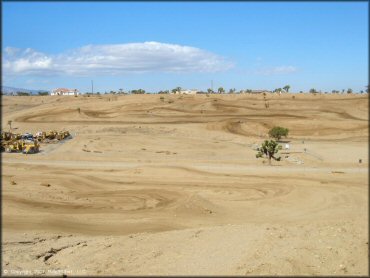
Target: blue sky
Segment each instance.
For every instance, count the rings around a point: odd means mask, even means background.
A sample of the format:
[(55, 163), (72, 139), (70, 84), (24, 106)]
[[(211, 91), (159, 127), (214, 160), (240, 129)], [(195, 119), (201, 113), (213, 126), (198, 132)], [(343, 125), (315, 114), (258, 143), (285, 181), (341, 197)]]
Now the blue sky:
[(154, 3), (144, 2), (135, 3), (131, 2), (29, 2), (3, 2), (2, 19), (2, 43), (3, 85), (33, 89), (52, 89), (58, 87), (77, 88), (83, 92), (91, 91), (91, 80), (94, 80), (94, 91), (127, 90), (142, 88), (148, 91), (155, 91), (177, 87), (207, 90), (213, 81), (214, 88), (220, 87), (242, 89), (273, 89), (289, 84), (292, 91), (306, 91), (312, 88), (327, 91), (351, 88), (356, 91), (365, 90), (368, 80), (368, 2), (231, 2), (158, 2)]

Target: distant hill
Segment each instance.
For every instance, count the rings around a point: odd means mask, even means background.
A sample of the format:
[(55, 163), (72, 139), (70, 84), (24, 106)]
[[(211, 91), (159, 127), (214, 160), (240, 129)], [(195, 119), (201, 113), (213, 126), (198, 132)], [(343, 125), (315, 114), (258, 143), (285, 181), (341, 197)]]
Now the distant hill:
[(17, 94), (15, 93), (20, 92), (29, 93), (37, 96), (38, 92), (50, 92), (47, 90), (33, 90), (21, 88), (18, 88), (6, 86), (2, 86), (1, 89), (1, 93), (5, 95)]

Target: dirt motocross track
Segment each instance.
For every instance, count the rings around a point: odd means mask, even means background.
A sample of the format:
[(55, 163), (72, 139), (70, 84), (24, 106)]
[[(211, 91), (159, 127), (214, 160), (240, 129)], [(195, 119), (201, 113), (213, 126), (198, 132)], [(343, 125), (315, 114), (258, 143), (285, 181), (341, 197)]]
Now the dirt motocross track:
[[(66, 129), (70, 131), (73, 138), (58, 144), (41, 145), (41, 153), (31, 155), (2, 153), (2, 263), (3, 275), (47, 275), (64, 273), (68, 275), (330, 275), (368, 275), (368, 95), (321, 95), (289, 94), (284, 95), (254, 95), (163, 95), (117, 95), (65, 97), (51, 96), (29, 97), (3, 97), (2, 124), (5, 130), (9, 119), (19, 133)], [(281, 150), (282, 162), (273, 161), (270, 167), (265, 159), (257, 159), (255, 149), (265, 138), (269, 129), (276, 125), (289, 128), (290, 150)]]

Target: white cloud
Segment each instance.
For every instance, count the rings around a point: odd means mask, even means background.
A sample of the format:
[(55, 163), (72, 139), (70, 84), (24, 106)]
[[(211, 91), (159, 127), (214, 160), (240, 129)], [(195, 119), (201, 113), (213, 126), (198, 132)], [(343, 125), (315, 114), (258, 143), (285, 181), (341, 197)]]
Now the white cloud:
[(267, 75), (268, 75), (287, 74), (297, 72), (297, 68), (293, 66), (286, 66), (282, 65), (284, 66), (279, 66), (275, 67), (265, 68), (256, 70), (256, 74)]
[(28, 48), (23, 50), (9, 47), (5, 48), (3, 62), (3, 72), (10, 75), (44, 74), (83, 75), (92, 74), (111, 75), (129, 72), (211, 72), (227, 70), (233, 67), (233, 63), (220, 56), (198, 48), (173, 44), (168, 44), (156, 42), (145, 42), (143, 43), (115, 44), (109, 45), (89, 45), (56, 55), (48, 55)]

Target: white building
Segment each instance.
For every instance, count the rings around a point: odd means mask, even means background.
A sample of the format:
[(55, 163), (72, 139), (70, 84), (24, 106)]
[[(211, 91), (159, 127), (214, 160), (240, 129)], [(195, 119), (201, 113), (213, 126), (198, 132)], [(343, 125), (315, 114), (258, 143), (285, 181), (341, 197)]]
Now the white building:
[(180, 91), (176, 91), (175, 95), (176, 94), (195, 94), (199, 91), (197, 90), (182, 90)]
[(52, 90), (51, 95), (80, 95), (80, 92), (76, 89), (59, 88)]

